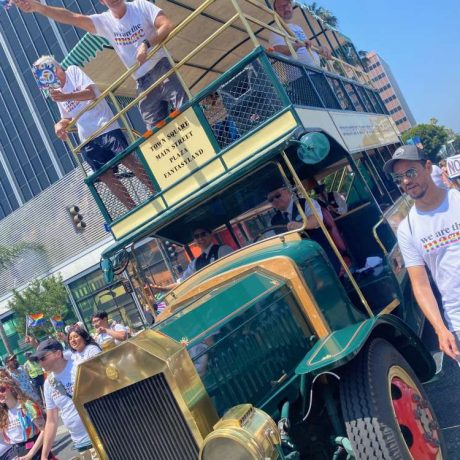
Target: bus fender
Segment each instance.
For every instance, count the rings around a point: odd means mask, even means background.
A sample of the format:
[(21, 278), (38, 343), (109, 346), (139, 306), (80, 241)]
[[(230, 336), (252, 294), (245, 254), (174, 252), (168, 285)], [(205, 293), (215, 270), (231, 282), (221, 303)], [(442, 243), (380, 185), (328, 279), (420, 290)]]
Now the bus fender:
[(404, 322), (394, 315), (387, 315), (377, 316), (332, 332), (331, 334), (318, 340), (297, 367), (295, 372), (299, 375), (308, 374), (316, 375), (339, 368), (350, 362), (372, 338), (383, 338), (393, 345), (402, 355), (411, 366), (419, 379), (423, 382), (430, 380), (435, 374), (436, 366), (433, 358), (419, 338)]

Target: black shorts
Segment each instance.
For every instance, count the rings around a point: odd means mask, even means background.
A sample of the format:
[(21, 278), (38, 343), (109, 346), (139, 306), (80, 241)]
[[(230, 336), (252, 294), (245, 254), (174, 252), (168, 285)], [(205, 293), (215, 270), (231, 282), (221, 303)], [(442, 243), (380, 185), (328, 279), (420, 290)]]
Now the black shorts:
[(82, 153), (83, 158), (85, 159), (94, 171), (96, 171), (109, 161), (128, 147), (127, 141), (121, 129), (115, 129), (101, 135), (92, 140), (83, 148)]

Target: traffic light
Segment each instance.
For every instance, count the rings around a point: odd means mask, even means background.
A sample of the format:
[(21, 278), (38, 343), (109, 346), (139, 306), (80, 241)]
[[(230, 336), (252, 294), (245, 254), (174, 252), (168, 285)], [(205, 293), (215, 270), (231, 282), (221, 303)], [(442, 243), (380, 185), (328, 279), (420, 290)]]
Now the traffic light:
[(71, 206), (67, 208), (71, 218), (76, 231), (81, 232), (86, 228), (86, 223), (84, 222), (82, 214), (80, 214), (80, 210), (78, 206)]
[(167, 253), (170, 258), (170, 259), (175, 260), (173, 259), (177, 258), (177, 252), (175, 244), (171, 243), (171, 242), (167, 240), (164, 242), (166, 249)]

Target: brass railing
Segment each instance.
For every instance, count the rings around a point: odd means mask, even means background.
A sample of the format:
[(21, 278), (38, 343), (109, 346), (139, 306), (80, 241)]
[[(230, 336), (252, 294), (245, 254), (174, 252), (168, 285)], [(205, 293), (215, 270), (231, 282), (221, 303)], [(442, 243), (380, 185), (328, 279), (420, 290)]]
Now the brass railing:
[[(70, 149), (75, 155), (87, 144), (102, 133), (111, 124), (120, 120), (124, 129), (127, 131), (129, 140), (134, 142), (134, 137), (131, 133), (132, 129), (126, 115), (128, 111), (135, 107), (147, 95), (173, 74), (177, 75), (180, 82), (189, 98), (194, 96), (181, 74), (180, 69), (221, 34), (238, 20), (242, 23), (254, 48), (263, 45), (251, 27), (251, 23), (280, 35), (284, 38), (294, 58), (298, 58), (292, 44), (296, 39), (281, 18), (272, 10), (257, 0), (229, 0), (235, 9), (235, 13), (206, 39), (197, 46), (177, 63), (173, 59), (171, 54), (167, 47), (168, 43), (173, 39), (193, 21), (218, 0), (206, 0), (174, 29), (163, 42), (152, 48), (148, 54), (147, 59), (151, 58), (154, 54), (162, 48), (165, 52), (172, 68), (147, 89), (141, 93), (124, 107), (121, 107), (116, 98), (115, 92), (140, 66), (139, 62), (130, 68), (117, 79), (106, 89), (77, 116), (72, 121), (67, 128), (68, 132), (75, 127), (83, 113), (94, 108), (103, 99), (108, 98), (114, 106), (117, 112), (107, 123), (98, 129), (84, 141), (75, 146), (70, 138), (66, 141)], [(351, 65), (332, 56), (331, 60), (326, 60), (325, 64), (328, 71), (350, 78), (365, 84), (371, 83), (366, 73)], [(243, 1), (260, 9), (271, 16), (278, 27), (274, 27), (244, 12), (240, 5)], [(316, 46), (311, 48), (317, 50)]]

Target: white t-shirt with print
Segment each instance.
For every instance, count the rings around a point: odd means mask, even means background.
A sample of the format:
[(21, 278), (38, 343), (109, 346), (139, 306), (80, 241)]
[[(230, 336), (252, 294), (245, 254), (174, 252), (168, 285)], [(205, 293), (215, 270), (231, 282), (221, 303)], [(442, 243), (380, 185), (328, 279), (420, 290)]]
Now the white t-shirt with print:
[(73, 351), (71, 357), (75, 364), (73, 368), (74, 376), (74, 382), (76, 375), (76, 371), (79, 365), (90, 358), (97, 355), (97, 354), (101, 353), (101, 349), (97, 346), (93, 344), (88, 344), (81, 352)]
[[(321, 63), (320, 58), (317, 52), (313, 50), (309, 50), (305, 47), (301, 47), (295, 51), (297, 52), (298, 59), (301, 63), (315, 67), (320, 67)], [(304, 42), (307, 40), (307, 36), (301, 27), (296, 24), (288, 23), (287, 25), (294, 35), (299, 41)], [(286, 46), (285, 38), (275, 32), (271, 32), (269, 38), (269, 43), (271, 47), (278, 46)]]
[(455, 190), (449, 190), (446, 194), (444, 201), (437, 209), (427, 212), (420, 211), (413, 207), (408, 216), (401, 223), (398, 229), (398, 240), (404, 259), (406, 267), (427, 265), (441, 294), (446, 320), (451, 331), (460, 331), (460, 192)]
[(21, 425), (20, 420), (20, 416), (22, 416), (22, 411), (19, 403), (13, 408), (8, 410), (8, 424), (7, 428), (6, 433), (12, 445), (13, 444), (21, 443), (27, 440), (25, 438), (25, 433)]
[(73, 352), (72, 354), (72, 358), (77, 365), (78, 365), (90, 358), (100, 353), (101, 353), (101, 349), (97, 346), (93, 344), (89, 344), (80, 352)]
[[(115, 344), (117, 344), (121, 343), (121, 341), (114, 339), (110, 335), (105, 332), (101, 333), (96, 336), (96, 341), (101, 348), (103, 344), (106, 341), (110, 340), (114, 340)], [(117, 324), (111, 325), (109, 329), (119, 332), (119, 331), (123, 331), (127, 333), (128, 331), (126, 327), (120, 324), (116, 323)]]
[[(64, 395), (51, 385), (50, 380), (51, 376), (46, 379), (44, 386), (44, 394), (47, 411), (55, 408), (59, 409), (62, 420), (64, 424), (69, 431), (72, 439), (75, 444), (80, 444), (90, 443), (89, 437), (72, 400), (69, 396)], [(68, 360), (66, 366), (61, 373), (54, 373), (54, 378), (58, 381), (62, 383), (69, 395), (73, 397), (75, 372), (72, 370), (77, 364), (72, 360)]]
[[(84, 113), (77, 121), (77, 127), (80, 140), (82, 142), (110, 120), (114, 115), (107, 102), (103, 100), (92, 109)], [(93, 85), (97, 97), (100, 93), (92, 80), (77, 66), (69, 66), (65, 72), (66, 76), (66, 81), (61, 91), (66, 94), (83, 90)], [(75, 101), (70, 100), (57, 102), (62, 118), (70, 119), (74, 118), (93, 101)], [(115, 122), (104, 130), (101, 135), (112, 130), (119, 128), (119, 124)]]
[[(96, 29), (96, 34), (105, 38), (109, 41), (126, 67), (131, 68), (136, 62), (136, 56), (137, 50), (144, 40), (149, 40), (157, 34), (154, 24), (157, 17), (162, 10), (152, 3), (146, 0), (135, 0), (131, 2), (126, 2), (126, 11), (123, 17), (120, 19), (115, 18), (109, 10), (102, 13), (90, 16)], [(160, 49), (133, 74), (133, 78), (138, 79), (143, 76), (155, 66), (162, 58), (167, 57), (164, 49)]]

